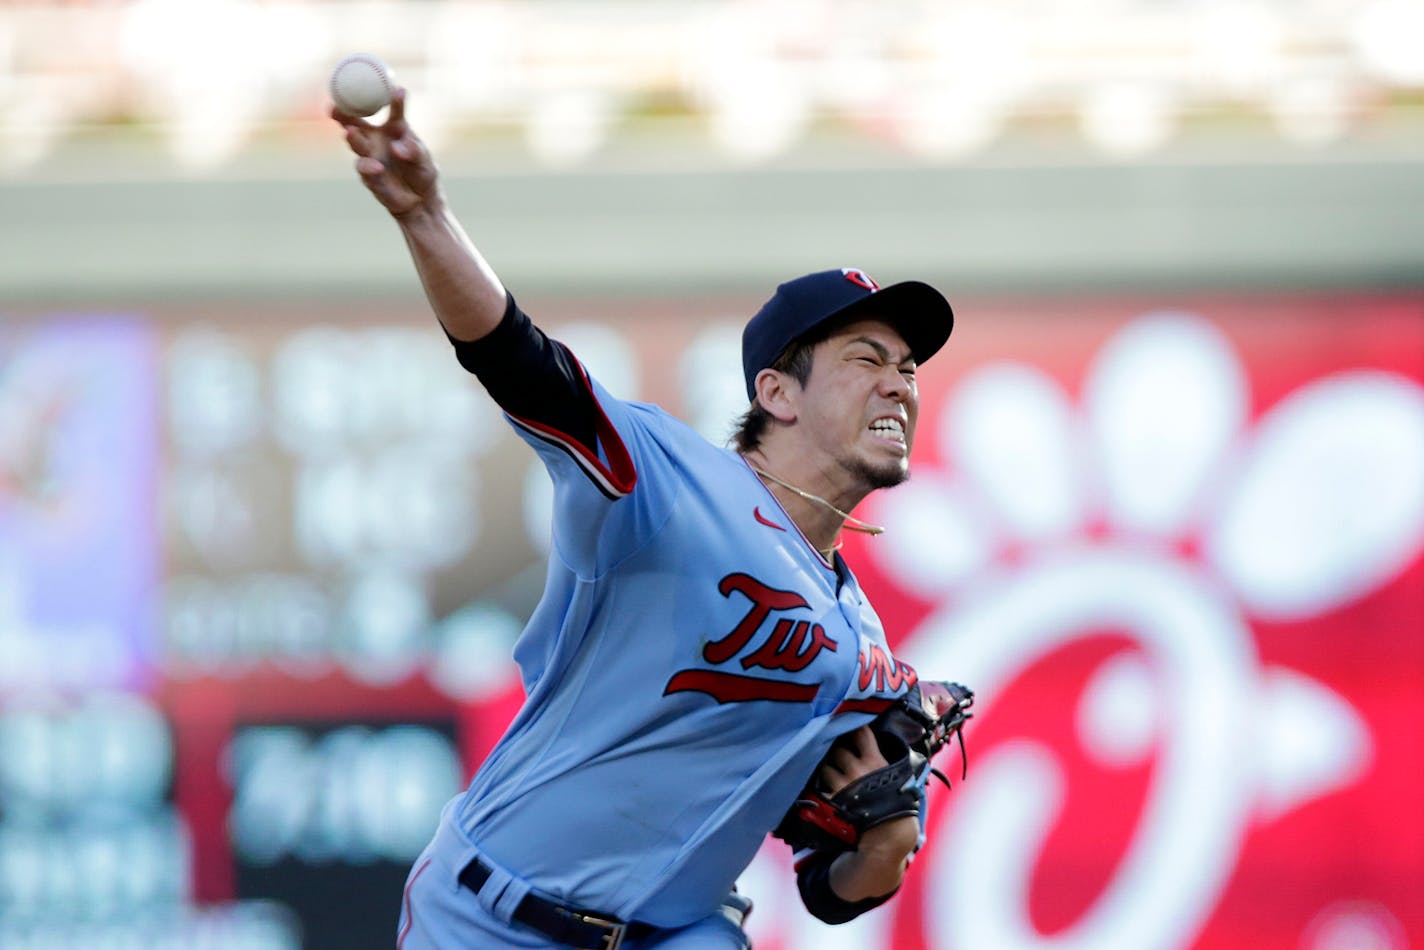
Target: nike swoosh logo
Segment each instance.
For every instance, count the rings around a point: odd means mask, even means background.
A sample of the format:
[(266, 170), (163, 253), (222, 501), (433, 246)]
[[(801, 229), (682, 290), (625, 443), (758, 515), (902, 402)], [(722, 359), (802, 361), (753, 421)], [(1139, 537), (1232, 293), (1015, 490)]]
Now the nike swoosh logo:
[(757, 521), (762, 524), (780, 531), (786, 531), (784, 527), (774, 522), (769, 520), (761, 514), (758, 507), (754, 507), (754, 516)]

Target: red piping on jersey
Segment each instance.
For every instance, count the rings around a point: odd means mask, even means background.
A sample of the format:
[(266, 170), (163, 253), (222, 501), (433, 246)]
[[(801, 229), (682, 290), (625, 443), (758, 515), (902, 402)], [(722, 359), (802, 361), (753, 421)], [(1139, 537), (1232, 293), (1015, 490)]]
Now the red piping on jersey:
[(550, 426), (506, 412), (511, 420), (532, 433), (565, 449), (605, 494), (614, 499), (625, 497), (636, 486), (637, 470), (619, 434), (607, 416), (593, 391), (586, 369), (575, 357), (585, 389), (595, 410), (596, 437), (603, 446), (608, 459), (607, 465), (591, 449), (572, 437)]
[(405, 924), (399, 935), (397, 943), (397, 950), (401, 949), (413, 925), (413, 912), (410, 900), (410, 892), (416, 881), (430, 865), (432, 859), (427, 859), (415, 872), (411, 877), (404, 890), (403, 897), (406, 919)]
[(863, 698), (861, 699), (848, 699), (839, 704), (833, 713), (838, 714), (848, 712), (861, 712), (879, 714), (895, 704), (895, 699), (879, 698)]
[(687, 691), (703, 692), (721, 703), (761, 700), (789, 702), (811, 702), (817, 694), (817, 685), (774, 680), (714, 670), (683, 670), (671, 677), (664, 689), (663, 695)]

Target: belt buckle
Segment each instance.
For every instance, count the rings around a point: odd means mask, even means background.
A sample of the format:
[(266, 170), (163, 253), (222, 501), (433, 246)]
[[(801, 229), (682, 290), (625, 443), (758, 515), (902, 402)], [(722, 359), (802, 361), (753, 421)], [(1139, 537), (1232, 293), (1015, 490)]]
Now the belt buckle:
[(627, 927), (626, 923), (585, 913), (576, 912), (572, 915), (581, 922), (605, 929), (607, 932), (601, 937), (598, 950), (619, 950), (623, 944)]

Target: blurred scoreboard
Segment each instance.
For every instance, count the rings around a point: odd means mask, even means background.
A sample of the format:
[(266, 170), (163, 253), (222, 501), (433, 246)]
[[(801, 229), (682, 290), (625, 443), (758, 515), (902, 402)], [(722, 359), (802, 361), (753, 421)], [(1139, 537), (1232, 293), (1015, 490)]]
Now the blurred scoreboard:
[[(427, 312), (411, 305), (404, 313), (371, 307), (325, 313), (220, 311), (12, 316), (0, 318), (0, 947), (386, 947), (393, 939), (404, 877), (434, 828), (441, 807), (464, 786), (521, 701), (511, 646), (542, 589), (549, 510), (548, 480), (452, 354)], [(609, 382), (630, 392), (640, 385), (632, 347), (605, 322), (565, 321), (562, 329)]]
[[(1424, 297), (1360, 295), (964, 302), (952, 345), (923, 372), (914, 479), (858, 512), (891, 531), (846, 547), (896, 646), (925, 676), (959, 678), (980, 690), (967, 781), (932, 799), (930, 840), (895, 903), (844, 928), (826, 929), (800, 911), (783, 849), (767, 847), (742, 882), (759, 906), (749, 922), (758, 950), (1079, 946), (1402, 950), (1424, 942), (1424, 753)], [(463, 371), (422, 305), (172, 309), (143, 314), (0, 314), (0, 947), (362, 948), (392, 945), (404, 877), (439, 816), (499, 736), (523, 696), (510, 649), (542, 589), (550, 513), (548, 479)], [(719, 443), (745, 403), (737, 356), (741, 321), (759, 300), (534, 306), (614, 394), (661, 403)]]

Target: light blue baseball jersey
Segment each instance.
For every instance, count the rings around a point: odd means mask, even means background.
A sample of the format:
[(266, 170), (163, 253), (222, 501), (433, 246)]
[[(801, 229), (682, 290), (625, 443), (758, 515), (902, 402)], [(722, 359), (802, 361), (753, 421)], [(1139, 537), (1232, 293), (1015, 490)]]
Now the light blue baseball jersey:
[(771, 828), (780, 820), (836, 736), (865, 723), (915, 682), (915, 672), (892, 657), (880, 622), (844, 562), (826, 563), (739, 454), (715, 446), (656, 406), (620, 401), (587, 379), (598, 408), (598, 455), (546, 425), (509, 417), (552, 475), (555, 493), (553, 543), (544, 595), (514, 649), (528, 700), (463, 794), (447, 808), (432, 849), (454, 870), (474, 852), (491, 864), (516, 898), (529, 886), (556, 900), (663, 927), (682, 926), (714, 913)]

